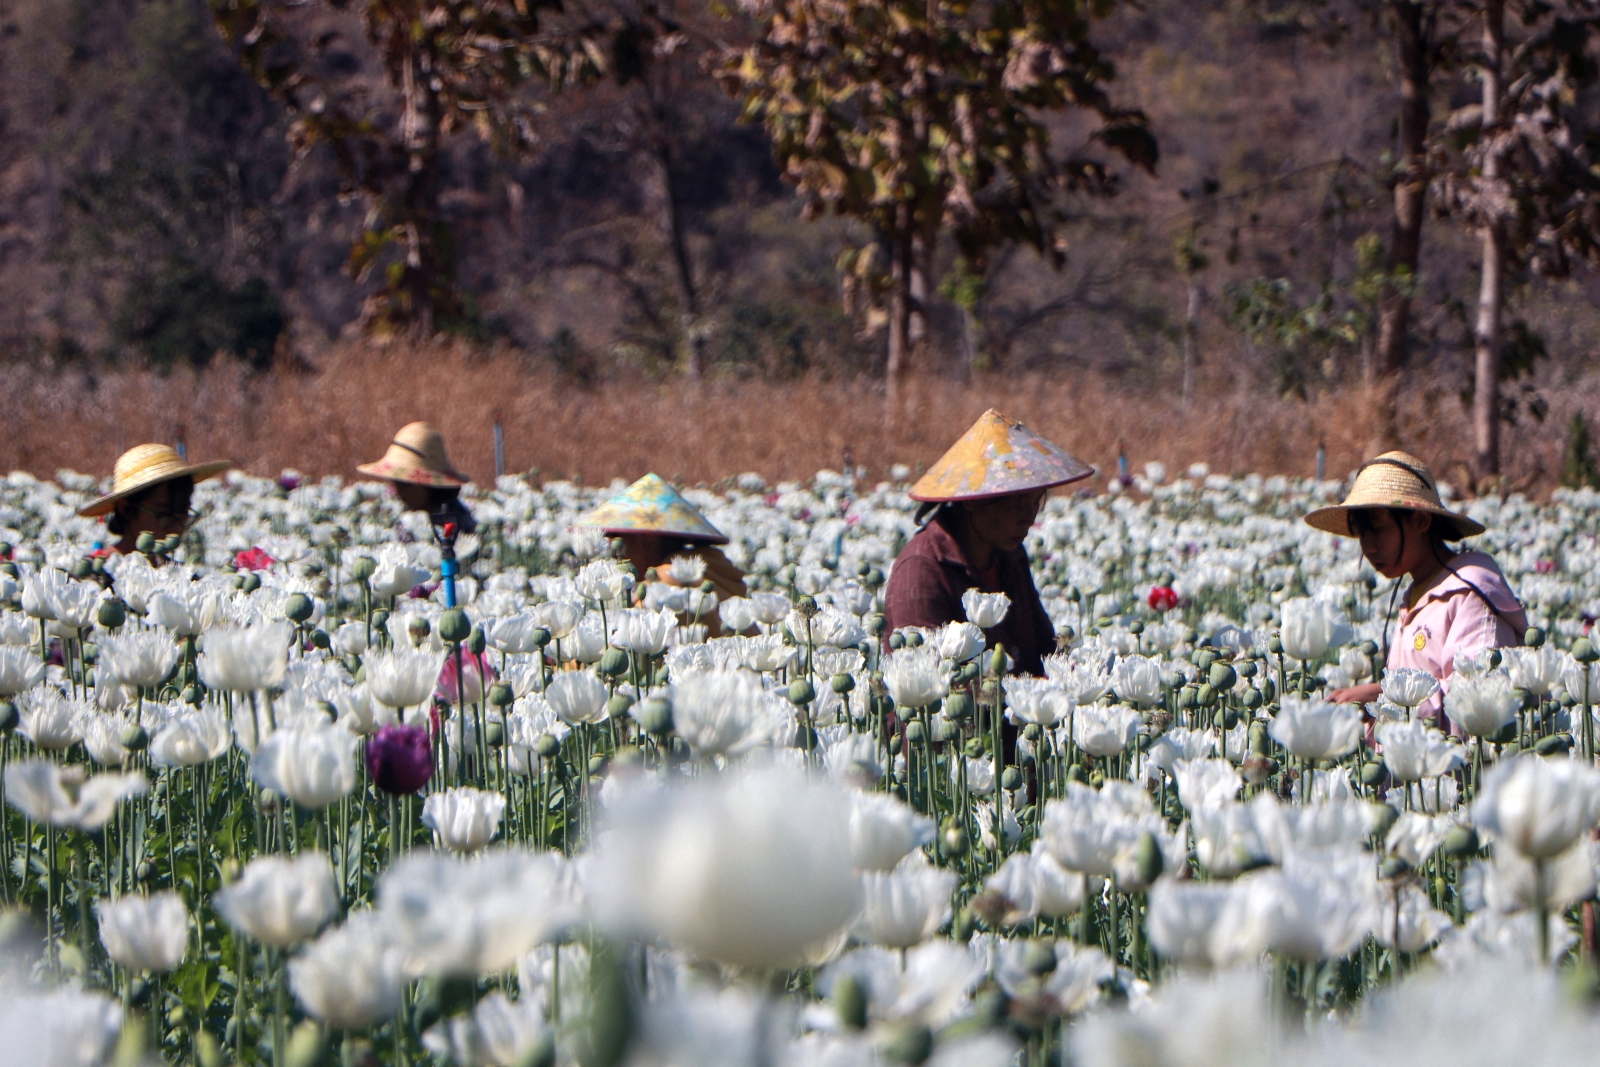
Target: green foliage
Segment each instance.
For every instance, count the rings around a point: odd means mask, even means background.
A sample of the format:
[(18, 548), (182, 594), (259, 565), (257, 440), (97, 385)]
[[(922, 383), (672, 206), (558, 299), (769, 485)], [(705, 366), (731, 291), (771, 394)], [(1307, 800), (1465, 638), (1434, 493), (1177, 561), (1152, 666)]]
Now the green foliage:
[(1560, 485), (1569, 488), (1600, 489), (1600, 471), (1592, 452), (1592, 439), (1587, 421), (1581, 412), (1575, 412), (1569, 425), (1563, 458)]
[(234, 355), (257, 369), (264, 369), (272, 360), (287, 321), (276, 296), (260, 278), (253, 278), (234, 288), (194, 263), (179, 259), (169, 263), (144, 285), (133, 288), (124, 301), (112, 328), (115, 341), (141, 353), (158, 367), (169, 368), (180, 365), (202, 366), (218, 353)]

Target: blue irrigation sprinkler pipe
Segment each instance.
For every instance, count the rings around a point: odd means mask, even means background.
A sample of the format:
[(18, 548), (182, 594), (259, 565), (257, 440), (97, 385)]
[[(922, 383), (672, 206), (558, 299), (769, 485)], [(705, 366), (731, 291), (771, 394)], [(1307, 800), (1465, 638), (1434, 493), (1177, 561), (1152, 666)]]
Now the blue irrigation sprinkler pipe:
[(441, 558), (441, 577), (445, 590), (447, 608), (455, 608), (457, 604), (456, 579), (459, 569), (454, 547), (458, 528), (456, 522), (448, 520), (434, 525), (435, 536), (440, 548)]

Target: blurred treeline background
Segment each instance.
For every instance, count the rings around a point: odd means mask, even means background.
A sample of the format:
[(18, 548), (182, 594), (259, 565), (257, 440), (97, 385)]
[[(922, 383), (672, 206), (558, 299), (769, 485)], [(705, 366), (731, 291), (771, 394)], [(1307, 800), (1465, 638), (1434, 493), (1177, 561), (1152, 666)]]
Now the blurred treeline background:
[[(0, 0), (0, 338), (9, 466), (107, 468), (117, 449), (159, 435), (251, 464), (333, 472), (379, 451), (394, 418), (431, 417), (482, 467), (492, 411), (508, 424), (512, 467), (604, 480), (642, 462), (708, 481), (732, 463), (792, 476), (824, 464), (914, 461), (996, 398), (1104, 466), (1116, 455), (1307, 475), (1320, 442), (1340, 475), (1375, 443), (1404, 443), (1467, 482), (1505, 476), (1518, 489), (1597, 480), (1582, 420), (1595, 409), (1600, 287), (1589, 265), (1600, 38), (1587, 2), (1151, 0), (1085, 6), (1025, 0), (933, 4), (949, 28), (1015, 10), (1044, 28), (999, 71), (949, 65), (906, 97), (1010, 100), (1043, 134), (1057, 169), (1005, 170), (963, 206), (946, 186), (866, 168), (836, 183), (823, 163), (882, 140), (874, 131), (829, 145), (775, 74), (738, 67), (742, 50), (784, 72), (783, 19), (809, 15), (817, 40), (852, 47), (815, 23), (831, 12), (906, 46), (863, 75), (859, 92), (810, 103), (861, 134), (868, 95), (915, 74), (922, 4), (808, 0), (727, 8), (704, 0), (440, 3), (411, 0)], [(1485, 233), (1501, 242), (1493, 375), (1483, 377)], [(1499, 118), (1483, 123), (1490, 19), (1503, 20)], [(774, 155), (774, 139), (791, 162), (812, 153), (800, 193)], [(1016, 147), (980, 138), (960, 169)], [(698, 419), (694, 434), (674, 435), (673, 412)], [(551, 411), (577, 411), (552, 442)], [(718, 411), (747, 410), (719, 433)], [(840, 427), (840, 402), (863, 408)], [(939, 131), (914, 130), (940, 153)]]

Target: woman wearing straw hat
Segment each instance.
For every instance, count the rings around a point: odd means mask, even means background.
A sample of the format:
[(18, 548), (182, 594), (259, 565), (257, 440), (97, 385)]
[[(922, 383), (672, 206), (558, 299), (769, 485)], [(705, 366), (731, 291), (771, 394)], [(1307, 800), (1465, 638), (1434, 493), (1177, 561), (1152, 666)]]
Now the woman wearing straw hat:
[[(670, 587), (703, 587), (708, 582), (719, 601), (748, 596), (743, 573), (717, 548), (730, 540), (667, 482), (651, 472), (583, 517), (578, 525), (594, 528), (620, 541), (622, 553), (640, 577)], [(713, 608), (689, 621), (707, 625), (708, 637), (722, 636), (719, 614)]]
[(440, 433), (425, 422), (413, 422), (405, 426), (395, 435), (383, 457), (375, 462), (359, 465), (357, 471), (389, 482), (406, 510), (425, 512), (437, 527), (453, 521), (460, 533), (472, 533), (476, 527), (475, 519), (460, 499), (460, 490), (470, 479), (451, 465)]
[(969, 589), (1005, 593), (1011, 602), (1004, 619), (984, 631), (988, 645), (1002, 644), (1019, 672), (1043, 674), (1043, 657), (1055, 649), (1055, 634), (1035, 586), (1023, 541), (1036, 519), (1048, 489), (1090, 478), (1094, 469), (1016, 422), (990, 409), (912, 486), (910, 497), (924, 504), (917, 514), (922, 527), (896, 558), (886, 590), (886, 637), (902, 627), (935, 627), (967, 619), (962, 597)]
[[(1400, 451), (1390, 451), (1362, 466), (1346, 500), (1338, 506), (1321, 508), (1305, 517), (1309, 526), (1341, 536), (1357, 538), (1367, 562), (1382, 576), (1395, 580), (1410, 575), (1398, 618), (1399, 626), (1386, 657), (1387, 669), (1418, 668), (1441, 681), (1441, 688), (1417, 713), (1438, 718), (1457, 654), (1473, 655), (1488, 649), (1519, 645), (1527, 628), (1526, 614), (1492, 557), (1480, 551), (1452, 551), (1447, 543), (1484, 533), (1483, 524), (1443, 506), (1433, 474), (1420, 459)], [(1380, 698), (1381, 685), (1373, 683), (1336, 690), (1330, 696), (1336, 702), (1368, 703)], [(1384, 638), (1387, 644), (1390, 618), (1386, 616)]]
[(107, 531), (119, 539), (110, 549), (121, 555), (135, 551), (141, 534), (149, 533), (157, 540), (184, 532), (192, 522), (191, 501), (195, 484), (213, 477), (230, 467), (227, 460), (188, 465), (173, 447), (162, 444), (143, 444), (130, 449), (118, 458), (114, 467), (112, 491), (80, 509), (78, 515), (85, 517), (107, 516)]

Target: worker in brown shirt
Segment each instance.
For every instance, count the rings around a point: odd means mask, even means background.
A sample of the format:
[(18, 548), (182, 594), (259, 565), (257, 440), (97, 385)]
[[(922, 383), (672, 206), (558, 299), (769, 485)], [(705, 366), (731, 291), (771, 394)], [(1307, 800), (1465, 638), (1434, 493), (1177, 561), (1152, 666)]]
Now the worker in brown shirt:
[(969, 589), (1006, 593), (1012, 604), (1002, 621), (984, 631), (989, 648), (1002, 643), (1017, 673), (1043, 674), (1043, 656), (1054, 650), (1055, 634), (1035, 586), (1023, 541), (1036, 519), (1048, 489), (1092, 476), (1093, 468), (991, 409), (913, 486), (909, 496), (923, 503), (917, 518), (924, 525), (897, 557), (886, 589), (886, 638), (905, 626), (934, 627), (968, 619), (961, 597)]

